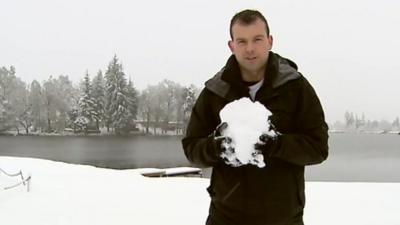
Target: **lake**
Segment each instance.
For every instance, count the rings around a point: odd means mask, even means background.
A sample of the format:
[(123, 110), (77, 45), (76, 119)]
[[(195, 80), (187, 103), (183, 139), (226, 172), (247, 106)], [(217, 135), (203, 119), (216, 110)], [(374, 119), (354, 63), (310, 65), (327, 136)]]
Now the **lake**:
[[(179, 137), (173, 136), (139, 136), (123, 137), (107, 136), (71, 137), (49, 136), (45, 137), (35, 136), (0, 136), (0, 156), (34, 157), (77, 164), (84, 164), (110, 168), (121, 169), (145, 167), (153, 167), (162, 168), (182, 166), (190, 166), (183, 153)], [(330, 134), (329, 144), (330, 148), (330, 156), (323, 164), (307, 167), (306, 176), (307, 181), (333, 181), (388, 182), (400, 182), (400, 135), (384, 134), (344, 134)]]

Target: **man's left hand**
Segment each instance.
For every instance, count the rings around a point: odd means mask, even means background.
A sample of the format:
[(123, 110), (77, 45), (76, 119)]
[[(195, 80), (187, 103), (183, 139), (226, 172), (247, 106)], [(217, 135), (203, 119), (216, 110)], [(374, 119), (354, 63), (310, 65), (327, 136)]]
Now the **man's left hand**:
[(279, 134), (274, 134), (272, 135), (268, 133), (263, 133), (259, 138), (259, 140), (254, 146), (255, 149), (261, 151), (264, 155), (269, 156), (270, 156), (271, 152), (271, 149), (273, 145), (277, 144), (277, 143), (279, 140)]

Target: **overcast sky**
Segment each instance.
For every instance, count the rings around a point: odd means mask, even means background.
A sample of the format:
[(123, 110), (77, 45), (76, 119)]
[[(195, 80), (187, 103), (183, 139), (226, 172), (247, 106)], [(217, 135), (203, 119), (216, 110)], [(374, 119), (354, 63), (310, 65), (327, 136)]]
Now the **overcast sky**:
[(2, 1), (0, 17), (0, 66), (16, 66), (17, 76), (28, 82), (36, 79), (42, 82), (50, 76), (67, 75), (76, 85), (82, 78), (86, 71), (93, 77), (99, 69), (104, 70), (114, 54), (121, 60), (126, 74), (130, 76), (138, 89), (142, 90), (149, 84), (155, 84), (165, 78), (187, 85), (192, 83), (200, 87), (223, 66), (230, 54), (227, 44), (229, 37), (229, 22), (234, 13), (246, 8), (258, 9), (268, 18), (274, 41), (273, 51), (293, 60), (297, 63), (301, 72), (312, 84), (319, 95), (329, 122), (343, 119), (346, 110), (365, 115), (368, 119), (386, 119), (392, 121), (400, 114), (400, 37), (400, 3), (396, 0), (307, 0), (213, 1), (209, 0), (195, 1), (174, 0), (162, 1), (148, 1), (48, 0), (16, 1)]

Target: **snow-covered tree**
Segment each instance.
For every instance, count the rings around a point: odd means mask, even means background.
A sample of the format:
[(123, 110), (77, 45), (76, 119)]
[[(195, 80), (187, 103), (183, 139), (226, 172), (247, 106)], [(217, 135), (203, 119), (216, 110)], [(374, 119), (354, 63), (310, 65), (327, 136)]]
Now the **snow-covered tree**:
[(94, 109), (97, 114), (97, 117), (95, 118), (96, 122), (96, 126), (98, 130), (100, 127), (100, 122), (104, 120), (105, 106), (105, 85), (103, 75), (101, 69), (93, 79), (92, 84), (92, 93), (91, 95), (93, 99), (94, 103)]
[(57, 79), (51, 77), (43, 83), (42, 94), (43, 101), (44, 105), (44, 116), (47, 122), (46, 132), (50, 132), (56, 131), (60, 132), (67, 126), (68, 116), (69, 111), (75, 107), (74, 104), (76, 97), (77, 92), (73, 86), (72, 83), (67, 76), (60, 75)]
[(0, 70), (0, 97), (4, 98), (2, 99), (8, 101), (13, 91), (15, 91), (14, 83), (16, 79), (16, 75), (15, 77), (16, 72), (15, 67), (11, 66), (10, 67), (8, 70), (6, 67), (1, 67)]
[(60, 113), (65, 114), (74, 106), (73, 103), (77, 96), (76, 96), (78, 92), (74, 87), (71, 81), (68, 76), (64, 75), (60, 75), (56, 81), (58, 99), (60, 100), (58, 105), (58, 109)]
[(144, 90), (142, 92), (140, 96), (139, 115), (143, 121), (147, 132), (149, 132), (149, 127), (153, 127), (153, 133), (157, 133), (157, 128), (161, 128), (164, 132), (170, 129), (175, 129), (176, 132), (182, 132), (184, 121), (185, 107), (192, 107), (187, 105), (192, 105), (196, 99), (196, 89), (194, 85), (191, 86), (193, 94), (193, 103), (188, 104), (188, 95), (191, 95), (188, 88), (184, 88), (179, 84), (175, 82), (167, 80), (164, 80), (156, 85), (150, 85)]
[(32, 120), (33, 130), (36, 131), (41, 127), (42, 117), (42, 109), (43, 105), (42, 98), (42, 89), (40, 84), (37, 80), (33, 80), (30, 86), (30, 90), (28, 100), (30, 104), (31, 108), (31, 112)]
[(81, 96), (79, 102), (79, 116), (75, 121), (74, 123), (78, 125), (78, 127), (85, 131), (85, 133), (87, 133), (88, 127), (92, 121), (98, 121), (99, 117), (95, 108), (95, 101), (93, 97), (91, 95), (92, 89), (88, 72), (86, 72), (82, 85)]
[(183, 132), (184, 118), (184, 109), (185, 99), (184, 97), (185, 87), (184, 87), (179, 84), (177, 84), (175, 96), (176, 100), (176, 101), (175, 120), (177, 121), (176, 128), (176, 134), (181, 133)]
[(395, 117), (397, 118), (392, 122), (392, 125), (393, 129), (399, 130), (400, 128), (400, 121), (399, 117)]
[(354, 114), (347, 111), (345, 113), (345, 123), (347, 127), (348, 127), (352, 126), (355, 122)]
[(1, 98), (0, 99), (0, 132), (6, 131), (12, 127), (13, 123), (13, 118), (12, 120), (13, 115), (9, 112), (11, 112), (11, 106), (8, 101)]
[(149, 130), (151, 121), (151, 113), (152, 109), (151, 98), (151, 90), (149, 86), (146, 89), (141, 92), (139, 99), (139, 104), (138, 111), (139, 115), (141, 118), (145, 123), (145, 132), (149, 134)]
[(162, 128), (164, 132), (169, 128), (168, 125), (175, 115), (172, 113), (173, 109), (177, 109), (175, 108), (177, 100), (176, 96), (177, 90), (177, 86), (178, 86), (175, 82), (168, 80), (164, 79), (158, 86), (160, 91), (159, 95), (161, 104), (162, 114), (162, 121), (163, 125)]
[(4, 106), (3, 100), (0, 99), (0, 132), (3, 131), (4, 127), (3, 129), (4, 123), (6, 110)]
[(107, 127), (112, 126), (117, 134), (124, 132), (127, 127), (130, 123), (132, 116), (128, 108), (129, 106), (129, 99), (127, 95), (127, 83), (123, 69), (122, 64), (119, 63), (117, 58), (115, 55), (108, 66), (107, 70), (105, 74), (106, 86), (106, 105)]
[(88, 131), (88, 127), (91, 121), (86, 117), (84, 116), (79, 116), (75, 119), (74, 123), (75, 127), (74, 125), (74, 131), (75, 133), (77, 127), (80, 130), (85, 132), (86, 135)]
[(12, 86), (12, 82), (15, 77), (15, 68), (11, 66), (10, 69), (3, 67), (0, 68), (0, 132), (5, 131), (11, 128), (15, 122), (15, 118), (12, 112), (12, 107), (11, 109), (12, 104), (10, 101), (10, 96), (13, 89)]
[(47, 123), (46, 132), (51, 132), (53, 131), (52, 122), (56, 120), (56, 116), (57, 106), (58, 97), (56, 93), (57, 91), (56, 82), (55, 80), (51, 75), (48, 80), (46, 80), (43, 84), (43, 90), (42, 94), (45, 112), (44, 118), (45, 117)]
[(10, 70), (4, 67), (0, 68), (0, 98), (2, 102), (3, 113), (1, 121), (2, 125), (1, 126), (3, 130), (12, 128), (13, 126), (19, 134), (19, 126), (23, 125), (27, 132), (31, 122), (30, 113), (30, 108), (28, 102), (27, 95), (28, 91), (24, 82), (20, 78), (16, 77), (16, 72), (15, 68), (11, 65)]
[(363, 118), (359, 118), (358, 115), (355, 115), (355, 128), (358, 129), (361, 127), (365, 126), (366, 121), (365, 120), (365, 116), (363, 112), (362, 117)]
[(68, 113), (73, 109), (78, 107), (76, 103), (79, 96), (79, 92), (73, 85), (68, 76), (60, 75), (56, 80), (57, 94), (56, 92), (57, 98), (57, 109), (56, 126), (56, 130), (59, 132), (63, 131), (65, 127), (71, 126), (72, 121), (69, 120)]
[(183, 109), (184, 115), (184, 127), (186, 127), (189, 120), (192, 109), (194, 107), (197, 97), (198, 88), (192, 84), (184, 89), (183, 97), (184, 99)]
[(131, 117), (130, 120), (132, 122), (137, 118), (138, 108), (138, 101), (139, 103), (138, 96), (138, 92), (134, 87), (132, 81), (130, 77), (127, 88), (127, 95), (129, 100), (128, 103), (128, 108)]
[(18, 133), (19, 133), (19, 126), (22, 126), (25, 130), (26, 134), (30, 133), (29, 132), (29, 128), (32, 126), (33, 120), (33, 118), (31, 109), (32, 109), (31, 105), (29, 101), (29, 92), (27, 88), (25, 83), (18, 79), (17, 78), (16, 85), (16, 90), (18, 90), (13, 96), (13, 112), (15, 116), (16, 122), (14, 125)]
[(153, 126), (153, 133), (156, 134), (157, 132), (157, 128), (159, 128), (163, 117), (164, 112), (163, 111), (163, 102), (165, 99), (162, 92), (161, 91), (160, 87), (161, 85), (160, 84), (156, 86), (149, 86), (148, 95), (149, 93), (149, 103), (151, 119)]

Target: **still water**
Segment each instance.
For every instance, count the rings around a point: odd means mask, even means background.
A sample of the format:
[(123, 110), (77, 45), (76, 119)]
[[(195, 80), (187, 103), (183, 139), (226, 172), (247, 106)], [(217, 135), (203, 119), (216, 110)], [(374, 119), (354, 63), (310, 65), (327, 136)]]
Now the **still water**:
[(44, 137), (22, 136), (20, 137), (0, 137), (0, 155), (5, 156), (17, 156), (41, 158), (78, 164), (85, 164), (103, 167), (120, 169), (146, 167), (172, 167), (189, 165), (183, 153), (179, 137), (155, 136), (141, 136), (123, 137), (107, 136), (101, 137), (97, 136), (83, 137)]
[[(190, 164), (186, 159), (181, 148), (180, 137), (170, 136), (157, 137), (153, 136), (115, 137), (111, 136), (99, 137), (42, 137), (23, 136), (19, 137), (0, 137), (0, 156), (16, 156), (41, 158), (78, 164), (85, 164), (103, 167), (120, 169), (144, 167), (152, 167), (163, 168), (181, 166), (189, 166)], [(306, 174), (306, 179), (310, 181), (359, 181), (382, 182), (400, 182), (400, 135), (354, 134), (330, 134), (329, 144), (330, 148), (330, 155), (327, 161), (320, 165), (307, 167)]]

